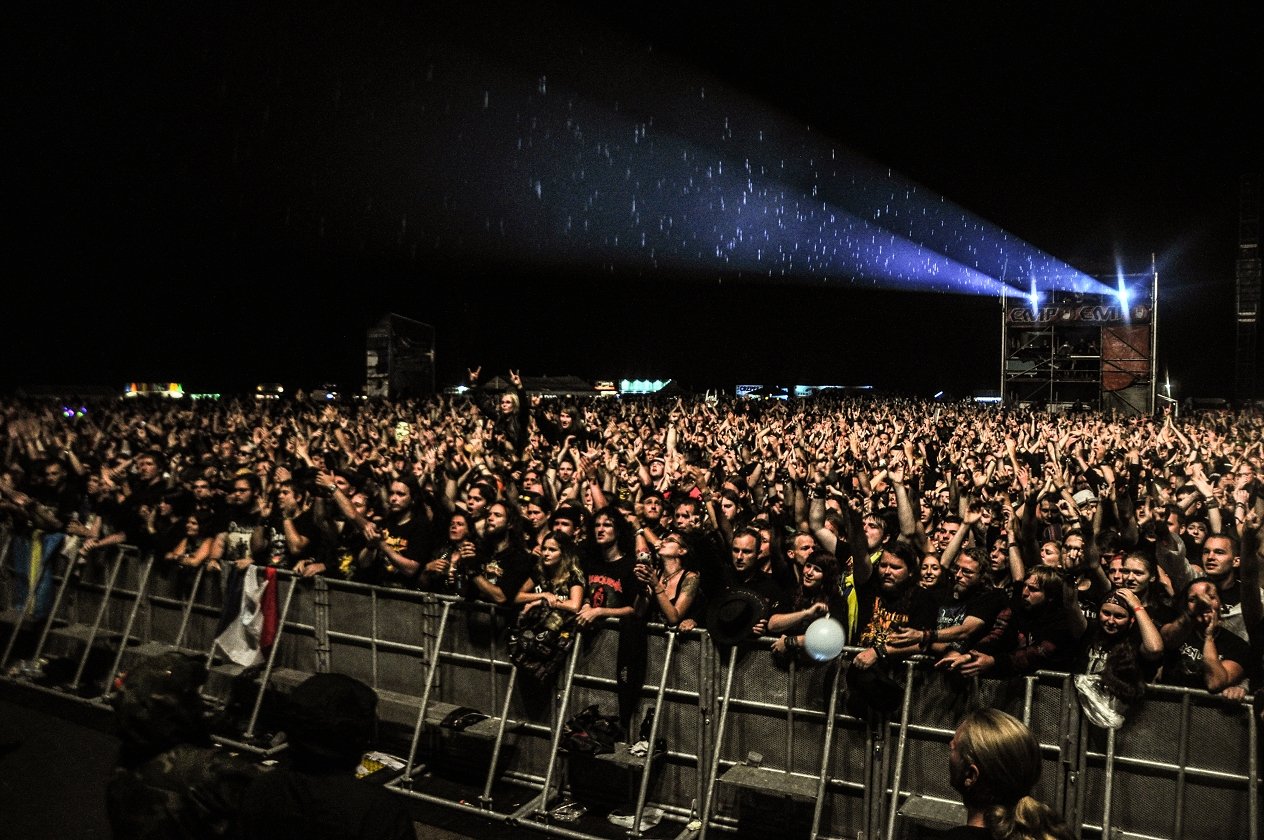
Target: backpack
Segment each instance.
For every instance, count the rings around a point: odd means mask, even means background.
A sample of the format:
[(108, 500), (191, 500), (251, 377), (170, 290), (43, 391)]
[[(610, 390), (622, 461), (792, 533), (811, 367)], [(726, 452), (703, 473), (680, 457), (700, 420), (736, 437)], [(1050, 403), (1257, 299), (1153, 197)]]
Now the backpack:
[(624, 736), (624, 729), (616, 715), (602, 715), (598, 705), (594, 704), (586, 708), (564, 723), (560, 749), (568, 753), (577, 754), (595, 755), (615, 752), (615, 746)]
[(540, 607), (529, 611), (521, 615), (517, 624), (510, 629), (507, 640), (508, 658), (518, 668), (519, 672), (540, 681), (545, 681), (556, 674), (576, 640), (576, 615), (556, 609)]

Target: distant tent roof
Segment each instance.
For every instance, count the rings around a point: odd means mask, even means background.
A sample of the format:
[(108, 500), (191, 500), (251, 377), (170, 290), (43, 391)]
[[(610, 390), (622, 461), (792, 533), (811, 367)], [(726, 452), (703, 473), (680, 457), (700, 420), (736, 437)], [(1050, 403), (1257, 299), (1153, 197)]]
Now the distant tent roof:
[[(529, 394), (549, 394), (573, 396), (590, 396), (598, 393), (591, 383), (576, 376), (556, 376), (529, 377), (523, 376), (524, 390)], [(478, 386), (479, 390), (490, 392), (501, 392), (511, 388), (511, 382), (498, 375)]]
[(544, 377), (530, 377), (524, 378), (524, 389), (531, 393), (543, 393), (573, 395), (594, 395), (598, 393), (591, 383), (576, 376), (564, 376), (552, 377), (546, 376)]
[(511, 382), (498, 375), (484, 382), (480, 386), (482, 390), (491, 391), (503, 391), (511, 388)]
[(655, 394), (659, 396), (682, 396), (687, 395), (691, 393), (676, 380), (672, 379), (662, 388)]

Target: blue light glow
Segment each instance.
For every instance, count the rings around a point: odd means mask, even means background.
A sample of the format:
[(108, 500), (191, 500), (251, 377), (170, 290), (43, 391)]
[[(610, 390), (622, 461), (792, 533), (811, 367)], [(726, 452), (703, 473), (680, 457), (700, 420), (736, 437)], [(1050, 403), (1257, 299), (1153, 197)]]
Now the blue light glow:
[[(573, 74), (496, 75), (487, 63), (439, 51), (406, 114), (399, 114), (404, 173), (416, 196), (393, 223), (401, 243), (438, 252), (502, 251), (519, 260), (562, 261), (608, 271), (618, 267), (644, 271), (666, 269), (980, 295), (1057, 290), (1106, 293), (1109, 287), (896, 173), (846, 150), (841, 144), (719, 85), (697, 81), (651, 54), (624, 56), (603, 70), (597, 57), (585, 56), (584, 70)], [(602, 94), (591, 93), (600, 76)]]

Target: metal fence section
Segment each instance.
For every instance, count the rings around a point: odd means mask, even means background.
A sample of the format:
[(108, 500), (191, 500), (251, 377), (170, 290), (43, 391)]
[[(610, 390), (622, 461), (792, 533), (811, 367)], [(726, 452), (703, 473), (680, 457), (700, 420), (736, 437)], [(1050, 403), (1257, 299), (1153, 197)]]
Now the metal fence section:
[[(410, 742), (409, 771), (388, 787), (399, 793), (564, 837), (610, 837), (611, 825), (561, 824), (549, 814), (554, 798), (580, 795), (632, 810), (634, 837), (752, 832), (784, 837), (896, 839), (961, 819), (961, 810), (947, 777), (948, 743), (961, 716), (982, 705), (1003, 708), (1030, 724), (1045, 760), (1036, 796), (1060, 811), (1083, 837), (1259, 839), (1258, 723), (1249, 705), (1190, 690), (1155, 685), (1115, 734), (1095, 728), (1082, 716), (1071, 677), (1047, 672), (1011, 681), (965, 679), (910, 662), (897, 675), (906, 684), (902, 705), (888, 717), (849, 711), (841, 681), (853, 649), (833, 663), (780, 665), (762, 639), (736, 649), (718, 649), (702, 630), (680, 633), (661, 626), (613, 623), (582, 635), (555, 683), (541, 686), (520, 676), (508, 660), (505, 639), (513, 616), (498, 607), (441, 596), (317, 578), (307, 579), (279, 573), (280, 636), (258, 679), (243, 744), (256, 735), (266, 691), (285, 691), (313, 672), (336, 671), (360, 678), (378, 691), (382, 721)], [(223, 602), (223, 581), (213, 572), (149, 562), (127, 546), (100, 552), (82, 565), (55, 559), (53, 603), (48, 618), (38, 623), (10, 609), (3, 616), (4, 679), (37, 682), (16, 660), (56, 656), (68, 661), (66, 683), (95, 703), (114, 673), (139, 657), (177, 648), (209, 657)], [(654, 711), (649, 741), (665, 747), (647, 760), (621, 746), (597, 758), (557, 755), (564, 720), (589, 705), (618, 714), (621, 694), (632, 743), (648, 710)], [(645, 632), (644, 674), (621, 693), (620, 636)], [(443, 723), (462, 708), (488, 716), (461, 732)], [(652, 807), (668, 825), (649, 831), (640, 821)], [(459, 784), (440, 784), (448, 773), (462, 777)]]

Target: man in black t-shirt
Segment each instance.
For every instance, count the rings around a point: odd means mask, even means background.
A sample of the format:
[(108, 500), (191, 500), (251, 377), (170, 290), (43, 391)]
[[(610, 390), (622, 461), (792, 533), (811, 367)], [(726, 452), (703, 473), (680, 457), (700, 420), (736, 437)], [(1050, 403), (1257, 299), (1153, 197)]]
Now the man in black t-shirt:
[(895, 637), (895, 641), (906, 644), (915, 640), (923, 651), (940, 654), (950, 651), (968, 651), (973, 643), (989, 631), (1006, 602), (1005, 593), (992, 587), (985, 572), (987, 553), (981, 549), (972, 549), (958, 556), (954, 573), (954, 584), (951, 598), (939, 607), (935, 627), (928, 631), (905, 631)]
[(419, 492), (413, 483), (395, 479), (388, 487), (388, 514), (380, 526), (368, 525), (365, 530), (367, 546), (361, 554), (360, 563), (366, 582), (397, 588), (412, 588), (429, 552), (431, 531), (428, 520), (419, 513), (416, 502)]
[(767, 616), (785, 612), (788, 608), (789, 595), (772, 574), (767, 570), (759, 557), (763, 539), (761, 532), (755, 528), (747, 527), (738, 530), (730, 543), (731, 565), (727, 591), (742, 589), (754, 593), (764, 604), (764, 618), (752, 628), (752, 633), (757, 636), (765, 634), (767, 627)]
[(1196, 580), (1186, 587), (1183, 612), (1178, 620), (1164, 627), (1165, 656), (1162, 677), (1163, 683), (1203, 689), (1212, 693), (1222, 692), (1235, 699), (1242, 699), (1244, 692), (1237, 686), (1245, 680), (1249, 668), (1251, 652), (1248, 644), (1225, 627), (1221, 615), (1221, 604), (1216, 586), (1210, 580)]
[(1066, 670), (1074, 659), (1076, 637), (1068, 617), (1067, 604), (1072, 595), (1059, 570), (1049, 565), (1038, 565), (1029, 571), (1021, 586), (998, 616), (991, 630), (967, 653), (948, 653), (938, 664), (968, 676), (983, 675), (1005, 677), (1031, 673), (1039, 669)]
[(857, 643), (866, 649), (855, 657), (852, 667), (865, 670), (894, 658), (904, 658), (918, 652), (920, 643), (905, 631), (910, 630), (920, 639), (923, 631), (929, 631), (935, 626), (938, 610), (932, 594), (918, 585), (912, 570), (918, 567), (916, 554), (908, 544), (894, 542), (883, 548), (873, 574), (857, 587), (860, 635)]
[(588, 627), (604, 618), (625, 618), (636, 614), (636, 597), (644, 590), (635, 575), (634, 545), (630, 525), (619, 511), (611, 506), (598, 511), (593, 520), (594, 550), (585, 563), (586, 582), (585, 601), (578, 615), (579, 627)]
[(472, 595), (481, 600), (501, 605), (513, 606), (516, 595), (532, 571), (531, 557), (523, 546), (522, 517), (513, 503), (501, 500), (488, 505), (482, 542), (477, 558), (479, 562), (478, 567), (472, 570), (470, 581)]

